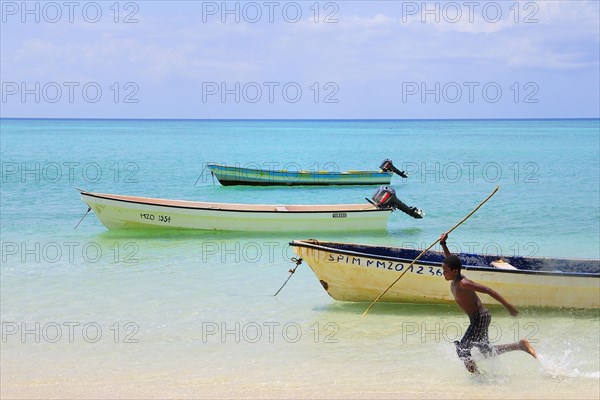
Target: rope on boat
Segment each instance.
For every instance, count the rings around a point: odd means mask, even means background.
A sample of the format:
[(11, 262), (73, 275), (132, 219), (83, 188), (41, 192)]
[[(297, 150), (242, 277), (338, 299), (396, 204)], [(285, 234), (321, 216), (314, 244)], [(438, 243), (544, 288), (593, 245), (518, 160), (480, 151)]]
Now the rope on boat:
[(293, 257), (292, 259), (291, 257), (291, 261), (295, 263), (296, 265), (294, 268), (289, 270), (290, 275), (288, 277), (281, 287), (279, 289), (274, 295), (275, 297), (280, 292), (290, 279), (293, 274), (294, 274), (296, 270), (302, 262), (303, 261), (302, 258), (297, 258)]
[(74, 228), (74, 230), (77, 229), (77, 228), (79, 225), (91, 210), (91, 207), (88, 206), (88, 208), (86, 212), (76, 225)]
[[(201, 172), (201, 173), (194, 184), (194, 186), (195, 188), (198, 182), (202, 177), (208, 165), (209, 164), (205, 164)], [(213, 179), (213, 185), (214, 183), (214, 177)], [(212, 175), (212, 170), (211, 173)]]
[[(400, 276), (372, 302), (364, 312), (361, 317), (364, 317), (368, 312), (381, 297), (387, 293), (390, 288), (400, 280), (415, 262), (419, 259), (429, 250), (441, 240), (439, 238), (419, 254), (411, 263), (400, 275)], [(489, 196), (484, 200), (464, 218), (445, 233), (449, 234), (468, 219), (470, 217), (481, 207), (500, 189), (498, 185)]]

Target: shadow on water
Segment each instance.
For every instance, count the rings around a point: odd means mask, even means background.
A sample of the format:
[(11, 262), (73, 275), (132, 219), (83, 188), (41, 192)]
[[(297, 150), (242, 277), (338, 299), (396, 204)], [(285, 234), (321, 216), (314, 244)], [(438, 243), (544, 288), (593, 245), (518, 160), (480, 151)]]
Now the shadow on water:
[(519, 308), (520, 313), (529, 317), (549, 318), (558, 317), (563, 318), (586, 319), (596, 319), (600, 318), (600, 309), (587, 309), (565, 308), (543, 308), (539, 307), (537, 308), (532, 307), (528, 308)]
[[(325, 232), (303, 231), (273, 232), (222, 231), (214, 230), (170, 229), (123, 229), (121, 230), (106, 230), (96, 234), (97, 239), (151, 239), (186, 240), (190, 239), (209, 240), (235, 240), (246, 239), (250, 240), (265, 239), (287, 241), (313, 239), (324, 241), (351, 242), (358, 243), (389, 245), (391, 235), (385, 230), (350, 232)], [(417, 228), (411, 228), (392, 233), (395, 238), (401, 235), (412, 236), (419, 234), (421, 230)]]
[[(369, 311), (365, 319), (370, 315), (384, 316), (388, 315), (392, 315), (396, 316), (400, 314), (413, 316), (424, 315), (439, 315), (460, 314), (460, 310), (453, 304), (421, 304), (399, 303), (376, 303)], [(328, 313), (355, 314), (360, 317), (371, 303), (365, 302), (335, 302), (330, 304), (312, 308), (316, 311)]]
[[(382, 316), (390, 315), (421, 316), (427, 315), (432, 316), (465, 315), (456, 304), (422, 304), (400, 303), (376, 303), (369, 311), (367, 315)], [(593, 319), (600, 318), (600, 309), (547, 308), (539, 308), (532, 307), (528, 308), (519, 308), (520, 313), (520, 317), (534, 317), (547, 319), (556, 318)], [(367, 308), (370, 303), (366, 302), (334, 302), (329, 304), (323, 305), (313, 308), (314, 311), (329, 313), (351, 314), (355, 314), (360, 317)], [(502, 305), (489, 305), (485, 307), (491, 311), (493, 315), (502, 315), (507, 312)]]

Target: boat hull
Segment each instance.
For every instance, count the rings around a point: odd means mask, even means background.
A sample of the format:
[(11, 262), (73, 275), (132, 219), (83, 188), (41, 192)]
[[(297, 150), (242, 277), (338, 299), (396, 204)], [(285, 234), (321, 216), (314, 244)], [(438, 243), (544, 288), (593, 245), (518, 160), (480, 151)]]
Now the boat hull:
[[(443, 277), (440, 263), (417, 261), (412, 267), (408, 268), (412, 260), (405, 260), (338, 251), (321, 247), (313, 247), (302, 241), (292, 242), (295, 252), (308, 264), (332, 298), (340, 301), (371, 302), (387, 289), (407, 267), (409, 271), (378, 301), (406, 303), (450, 303), (454, 301), (447, 281)], [(515, 306), (537, 307), (598, 308), (600, 300), (600, 278), (598, 274), (570, 274), (558, 272), (520, 271), (502, 270), (491, 268), (464, 267), (464, 273), (468, 278), (492, 288), (500, 293)], [(483, 304), (499, 304), (486, 294), (479, 294)]]
[[(338, 231), (381, 230), (386, 229), (391, 210), (378, 209), (369, 205), (296, 206), (272, 206), (262, 205), (255, 207), (223, 203), (207, 203), (123, 196), (81, 192), (81, 198), (94, 212), (99, 220), (109, 229), (189, 229), (206, 230), (279, 232), (294, 231)], [(296, 211), (288, 211), (292, 207)]]
[(336, 172), (318, 171), (320, 172), (300, 171), (266, 170), (223, 166), (210, 164), (208, 167), (221, 184), (225, 186), (240, 185), (265, 186), (313, 186), (336, 185), (389, 185), (392, 178), (392, 172), (374, 171), (358, 171)]

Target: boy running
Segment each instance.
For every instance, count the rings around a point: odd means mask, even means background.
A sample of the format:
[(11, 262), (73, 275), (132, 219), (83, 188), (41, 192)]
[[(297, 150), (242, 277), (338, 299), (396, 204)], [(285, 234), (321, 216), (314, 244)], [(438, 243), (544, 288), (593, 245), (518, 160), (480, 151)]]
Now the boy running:
[(460, 342), (455, 341), (457, 354), (471, 373), (479, 373), (477, 367), (471, 356), (471, 349), (476, 346), (487, 358), (495, 352), (501, 354), (509, 351), (522, 350), (537, 358), (536, 352), (526, 338), (515, 343), (493, 346), (489, 345), (488, 330), (491, 320), (491, 314), (482, 304), (476, 292), (487, 294), (502, 304), (512, 316), (518, 316), (518, 310), (498, 293), (490, 288), (472, 281), (461, 275), (462, 263), (458, 257), (451, 254), (446, 245), (448, 234), (444, 232), (440, 238), (440, 243), (446, 256), (442, 263), (443, 275), (446, 280), (451, 282), (451, 290), (456, 302), (470, 318), (470, 324)]

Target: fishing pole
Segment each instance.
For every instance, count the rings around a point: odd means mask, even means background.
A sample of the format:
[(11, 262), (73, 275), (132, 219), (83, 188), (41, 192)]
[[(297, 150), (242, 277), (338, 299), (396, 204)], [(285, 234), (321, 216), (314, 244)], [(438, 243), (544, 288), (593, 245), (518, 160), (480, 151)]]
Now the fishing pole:
[[(372, 302), (364, 312), (361, 317), (364, 317), (368, 312), (381, 297), (387, 293), (392, 286), (397, 283), (412, 266), (418, 260), (429, 250), (441, 240), (439, 238), (435, 241), (418, 255), (402, 273), (399, 277)], [(498, 185), (489, 196), (485, 199), (474, 209), (465, 217), (459, 222), (450, 229), (445, 233), (449, 234), (463, 223), (477, 211), (481, 207), (500, 189)]]

